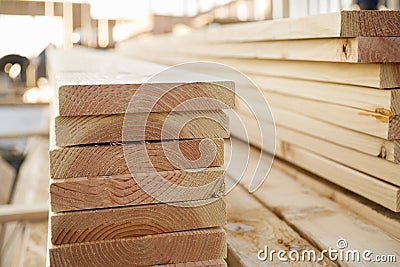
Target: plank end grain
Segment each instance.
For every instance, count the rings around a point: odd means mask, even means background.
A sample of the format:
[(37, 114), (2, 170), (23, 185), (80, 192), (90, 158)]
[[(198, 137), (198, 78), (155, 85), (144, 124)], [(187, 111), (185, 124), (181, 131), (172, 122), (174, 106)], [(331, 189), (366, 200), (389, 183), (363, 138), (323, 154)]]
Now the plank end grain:
[(170, 264), (186, 262), (201, 261), (226, 258), (227, 252), (225, 231), (221, 228), (213, 228), (209, 229), (188, 231), (154, 235), (116, 240), (91, 242), (68, 245), (54, 246), (49, 249), (50, 266), (89, 266), (112, 266), (116, 261), (124, 266), (143, 266), (165, 264)]
[(360, 11), (341, 11), (341, 37), (393, 37), (400, 36), (400, 12), (387, 10), (383, 11), (362, 10)]

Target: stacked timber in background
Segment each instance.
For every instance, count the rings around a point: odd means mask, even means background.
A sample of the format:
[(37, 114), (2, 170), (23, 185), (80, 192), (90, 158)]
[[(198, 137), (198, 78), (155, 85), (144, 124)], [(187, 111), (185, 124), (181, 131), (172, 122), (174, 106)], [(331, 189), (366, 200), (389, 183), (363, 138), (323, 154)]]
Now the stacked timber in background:
[[(259, 86), (270, 106), (275, 121), (270, 121), (267, 116), (260, 118), (263, 125), (275, 123), (277, 132), (277, 156), (395, 212), (400, 212), (400, 125), (399, 121), (400, 105), (400, 56), (400, 13), (396, 11), (342, 11), (341, 13), (327, 14), (303, 18), (247, 23), (193, 32), (180, 36), (167, 35), (128, 41), (119, 45), (117, 51), (122, 54), (170, 65), (195, 60), (207, 60), (226, 64), (236, 68), (246, 74)], [(242, 102), (237, 102), (236, 110), (247, 126), (251, 144), (261, 146), (261, 138), (255, 118)], [(256, 97), (255, 91), (237, 84), (237, 93), (251, 99), (250, 107), (256, 109), (265, 103)], [(243, 139), (236, 130), (238, 125), (232, 125), (232, 134)], [(263, 136), (264, 143), (270, 141), (268, 136)]]
[[(225, 189), (224, 174), (224, 139), (229, 137), (229, 119), (221, 109), (234, 107), (234, 86), (232, 82), (207, 80), (188, 82), (182, 77), (172, 77), (166, 82), (152, 82), (140, 101), (133, 107), (136, 112), (128, 113), (131, 99), (151, 76), (163, 70), (163, 66), (141, 61), (128, 60), (108, 53), (79, 49), (68, 51), (49, 51), (50, 76), (58, 89), (54, 109), (53, 126), (51, 130), (50, 172), (52, 180), (50, 185), (49, 266), (145, 266), (180, 263), (184, 266), (226, 266), (226, 237), (222, 227), (226, 222), (226, 206), (222, 198)], [(219, 104), (208, 102), (192, 102), (182, 110), (171, 112), (178, 103), (201, 97), (217, 99)], [(163, 127), (169, 127), (166, 131), (180, 130), (178, 139), (170, 140), (163, 135)], [(146, 165), (146, 160), (138, 156), (147, 149), (152, 166)], [(154, 99), (155, 92), (160, 91), (167, 93), (161, 99)], [(146, 119), (146, 105), (154, 105)], [(168, 154), (173, 157), (180, 165), (169, 161)], [(174, 90), (166, 91), (169, 84), (174, 84)], [(144, 132), (140, 131), (140, 122), (144, 122)], [(166, 198), (159, 198), (152, 193), (160, 193)], [(182, 187), (191, 189), (186, 194)], [(173, 122), (167, 125), (167, 117)]]

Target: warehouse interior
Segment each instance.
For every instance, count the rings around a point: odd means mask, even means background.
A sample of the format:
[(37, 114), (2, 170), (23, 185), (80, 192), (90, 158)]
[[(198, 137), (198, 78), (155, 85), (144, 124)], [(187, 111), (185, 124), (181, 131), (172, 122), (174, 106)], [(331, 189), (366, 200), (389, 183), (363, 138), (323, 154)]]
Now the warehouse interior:
[(400, 255), (400, 0), (119, 0), (112, 1), (90, 0), (62, 1), (0, 0), (0, 267), (27, 266), (334, 266), (399, 266)]

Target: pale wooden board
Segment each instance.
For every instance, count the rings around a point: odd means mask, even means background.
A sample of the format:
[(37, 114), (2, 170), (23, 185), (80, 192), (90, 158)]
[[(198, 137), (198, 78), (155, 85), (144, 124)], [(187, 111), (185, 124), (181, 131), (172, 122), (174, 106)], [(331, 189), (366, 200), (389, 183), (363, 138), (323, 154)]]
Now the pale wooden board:
[[(319, 135), (321, 136), (306, 133), (299, 128), (297, 129), (290, 124), (285, 125), (278, 122), (275, 125), (277, 138), (277, 142), (281, 142), (290, 143), (345, 165), (395, 185), (400, 186), (400, 179), (399, 175), (400, 171), (400, 165), (383, 159), (374, 155), (370, 155), (326, 141), (325, 135)], [(257, 126), (255, 118), (245, 113), (241, 114), (241, 118), (245, 119), (249, 130), (257, 131)], [(274, 127), (270, 121), (261, 121), (262, 124), (267, 125), (272, 125), (269, 127)], [(258, 138), (253, 133), (252, 138)], [(261, 135), (258, 136), (261, 140)]]
[[(168, 44), (169, 52), (175, 54), (183, 53), (189, 55), (199, 57), (232, 58), (263, 59), (292, 60), (317, 61), (334, 62), (371, 63), (400, 62), (399, 49), (400, 41), (400, 37), (369, 37), (309, 39), (254, 42), (228, 43), (207, 43), (200, 41), (195, 41), (188, 35), (171, 35), (158, 35), (148, 39), (144, 38), (137, 40), (143, 47), (151, 46), (153, 42)], [(208, 49), (210, 45), (213, 49)]]
[(135, 58), (139, 58), (162, 64), (173, 65), (183, 63), (190, 61), (209, 61), (224, 64), (237, 69), (247, 74), (254, 74), (295, 79), (299, 79), (361, 86), (366, 86), (376, 88), (395, 88), (400, 86), (400, 64), (396, 63), (374, 64), (360, 64), (332, 62), (300, 61), (273, 60), (259, 59), (239, 59), (197, 56), (190, 55), (182, 53), (174, 52), (167, 46), (157, 46), (155, 42), (152, 46), (148, 45), (145, 47), (133, 41), (128, 43), (121, 43), (117, 48), (117, 52), (123, 55)]
[[(59, 148), (50, 151), (50, 174), (52, 178), (92, 177), (97, 176), (107, 176), (121, 174), (129, 174), (130, 172), (127, 162), (135, 162), (135, 172), (138, 173), (173, 170), (177, 168), (182, 169), (190, 169), (220, 166), (223, 164), (224, 147), (223, 146), (223, 139), (194, 139), (192, 140), (169, 141), (163, 142), (154, 142), (142, 144), (132, 143), (124, 146), (119, 144), (113, 145), (83, 146)], [(138, 158), (145, 152), (149, 159)], [(205, 155), (201, 155), (201, 148), (208, 153)], [(171, 162), (172, 156), (178, 165)], [(143, 151), (145, 145), (147, 151)], [(181, 151), (176, 151), (178, 147)], [(143, 165), (138, 163), (143, 161)], [(207, 165), (211, 162), (210, 166)]]
[[(263, 92), (265, 98), (268, 99), (268, 93), (273, 92), (287, 95), (295, 97), (308, 99), (345, 106), (386, 115), (400, 115), (400, 90), (396, 89), (391, 89), (383, 90), (359, 86), (312, 81), (284, 78), (253, 74), (248, 74), (251, 79)], [(239, 95), (243, 91), (238, 90)]]
[[(400, 254), (400, 242), (396, 239), (390, 237), (380, 229), (366, 222), (358, 216), (328, 199), (321, 196), (274, 168), (273, 167), (267, 179), (264, 183), (254, 194), (257, 199), (277, 214), (306, 238), (320, 249), (337, 248), (337, 241), (340, 237), (346, 239), (348, 245), (347, 249), (370, 250), (374, 252), (374, 255), (381, 254), (393, 254), (398, 258)], [(256, 166), (260, 151), (253, 147), (250, 153), (250, 164), (241, 183), (246, 186), (252, 178), (252, 174)], [(345, 266), (378, 266), (373, 262), (347, 262), (338, 260), (338, 264)], [(241, 170), (230, 169), (229, 175), (237, 180), (240, 175)], [(247, 153), (247, 146), (234, 138), (233, 141), (237, 147), (243, 146), (243, 153)], [(271, 157), (268, 155), (263, 153), (263, 157)]]
[[(295, 145), (290, 142), (280, 141), (277, 135), (276, 149), (275, 154), (280, 157), (331, 182), (332, 182), (375, 202), (393, 211), (400, 212), (400, 188), (371, 176), (360, 172), (314, 153)], [(251, 130), (247, 132), (250, 142), (257, 147), (261, 147), (261, 142), (265, 143), (270, 142), (271, 137), (265, 136), (261, 137), (260, 133), (257, 130)], [(237, 131), (238, 126), (232, 123), (232, 135), (246, 141), (246, 136), (242, 136), (243, 131)], [(244, 118), (245, 127), (252, 129), (251, 120)], [(263, 146), (264, 149), (268, 149), (273, 146)], [(275, 151), (268, 151), (267, 152), (272, 153)]]
[(205, 138), (229, 138), (229, 119), (223, 111), (218, 110), (216, 111), (197, 111), (162, 113), (142, 113), (109, 115), (87, 116), (73, 117), (75, 116), (59, 117), (55, 117), (55, 137), (57, 146), (69, 146), (74, 145), (129, 141), (156, 140), (182, 139)]
[[(234, 107), (234, 82), (221, 80), (217, 78), (199, 74), (192, 74), (182, 70), (173, 70), (167, 75), (163, 74), (158, 78), (148, 79), (164, 70), (167, 67), (138, 60), (132, 60), (109, 53), (86, 49), (75, 49), (64, 51), (52, 51), (48, 52), (50, 75), (53, 85), (58, 89), (56, 93), (55, 114), (62, 116), (95, 115), (142, 112), (163, 112), (175, 110), (213, 110)], [(139, 91), (135, 104), (130, 105), (132, 98)], [(186, 101), (186, 105), (178, 107), (178, 105)], [(85, 62), (85, 64), (79, 64), (75, 62)], [(210, 102), (210, 98), (216, 100)]]
[(274, 167), (293, 178), (300, 183), (323, 196), (333, 200), (345, 208), (358, 215), (367, 221), (375, 225), (384, 231), (390, 236), (399, 240), (400, 240), (400, 234), (398, 230), (400, 226), (400, 213), (395, 213), (384, 208), (371, 201), (368, 200), (340, 187), (319, 177), (287, 163), (276, 158), (274, 159)]
[(105, 209), (56, 213), (52, 214), (50, 219), (51, 241), (53, 245), (71, 244), (107, 240), (116, 240), (138, 236), (153, 235), (157, 234), (224, 226), (226, 223), (226, 205), (223, 199), (213, 199), (209, 200), (180, 203), (164, 203)]
[(43, 221), (47, 220), (49, 211), (47, 202), (40, 204), (34, 205), (32, 204), (28, 206), (26, 205), (18, 205), (14, 204), (4, 205), (0, 205), (0, 223), (15, 221), (23, 222), (26, 221)]
[(1, 182), (2, 186), (0, 188), (0, 204), (5, 204), (9, 202), (16, 174), (16, 172), (14, 168), (6, 161), (1, 157), (0, 158), (0, 170)]
[[(228, 215), (228, 224), (224, 227), (227, 233), (228, 249), (227, 263), (232, 267), (241, 266), (264, 266), (269, 264), (274, 265), (286, 265), (275, 258), (274, 262), (262, 262), (257, 259), (257, 252), (262, 249), (267, 245), (270, 250), (283, 250), (288, 252), (292, 249), (298, 249), (299, 252), (303, 250), (313, 249), (318, 252), (320, 250), (312, 245), (287, 224), (259, 202), (241, 186), (237, 186), (226, 196)], [(308, 262), (292, 262), (285, 264), (291, 266), (314, 266), (314, 263)], [(322, 260), (316, 264), (321, 265), (335, 266), (335, 264), (327, 259)]]
[[(267, 116), (263, 116), (261, 112), (256, 114), (261, 114), (258, 118), (259, 120), (264, 121), (270, 124), (274, 123), (281, 126), (287, 127), (292, 129), (333, 143), (342, 146), (376, 157), (382, 158), (389, 161), (398, 163), (399, 157), (399, 145), (396, 146), (396, 141), (391, 141), (343, 128), (335, 125), (310, 118), (306, 116), (282, 109), (278, 107), (272, 107), (272, 112), (274, 119), (273, 123)], [(252, 126), (248, 129), (255, 129), (256, 125), (251, 121), (256, 119), (248, 109), (237, 109), (237, 111), (248, 119), (251, 119), (246, 123), (252, 123)], [(254, 110), (257, 111), (257, 103), (252, 102)]]
[[(145, 174), (145, 178), (150, 181), (155, 181), (155, 176), (158, 175), (163, 178), (158, 185), (154, 185), (154, 192), (145, 191), (137, 182), (137, 178), (130, 175), (125, 175), (106, 177), (91, 177), (60, 179), (53, 179), (50, 185), (50, 203), (52, 212), (79, 210), (104, 208), (144, 204), (151, 204), (163, 202), (174, 202), (200, 200), (223, 196), (225, 191), (224, 174), (224, 169), (220, 167), (215, 167), (202, 170), (176, 170)], [(185, 192), (182, 187), (192, 189)], [(174, 187), (176, 185), (181, 187)]]
[(209, 229), (178, 232), (123, 239), (83, 243), (68, 245), (54, 246), (50, 248), (50, 266), (112, 266), (116, 264), (132, 266), (143, 266), (159, 264), (168, 264), (197, 261), (205, 261), (215, 259), (222, 259), (226, 257), (226, 235), (224, 230), (220, 228), (213, 228)]
[(397, 11), (364, 11), (343, 11), (339, 13), (332, 13), (296, 18), (283, 19), (262, 21), (258, 22), (243, 23), (206, 30), (196, 31), (190, 35), (195, 40), (218, 42), (234, 42), (257, 41), (271, 40), (294, 39), (326, 38), (339, 37), (346, 37), (369, 36), (373, 37), (386, 36), (400, 36), (400, 27), (398, 22), (400, 19), (400, 13)]
[[(378, 137), (384, 139), (391, 140), (400, 138), (400, 121), (400, 115), (389, 116), (376, 112), (371, 112), (344, 106), (327, 103), (284, 95), (270, 92), (264, 96), (270, 105), (273, 113), (275, 107), (276, 107), (300, 114), (317, 120), (326, 122), (352, 130)], [(240, 110), (243, 107), (236, 107)], [(261, 100), (259, 103), (262, 104)]]
[[(27, 146), (26, 157), (20, 168), (17, 181), (11, 203), (17, 205), (24, 205), (26, 206), (34, 204), (41, 205), (46, 205), (48, 202), (49, 165), (48, 150), (49, 145), (48, 138), (40, 137), (30, 138)], [(8, 223), (6, 227), (7, 231), (2, 246), (2, 257), (0, 257), (1, 266), (24, 266), (33, 267), (45, 265), (47, 238), (47, 221), (40, 222), (16, 223)]]

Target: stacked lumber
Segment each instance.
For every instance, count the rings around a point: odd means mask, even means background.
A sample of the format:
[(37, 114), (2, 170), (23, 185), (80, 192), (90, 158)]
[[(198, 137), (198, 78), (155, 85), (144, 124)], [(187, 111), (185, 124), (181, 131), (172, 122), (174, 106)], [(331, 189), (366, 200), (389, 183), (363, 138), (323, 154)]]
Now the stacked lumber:
[(228, 80), (219, 80), (203, 75), (197, 80), (187, 80), (193, 78), (178, 71), (175, 75), (165, 75), (161, 81), (149, 80), (151, 76), (164, 70), (164, 66), (137, 60), (129, 60), (111, 53), (80, 49), (68, 51), (49, 51), (50, 74), (57, 91), (53, 112), (50, 152), (50, 177), (49, 266), (148, 266), (164, 264), (170, 266), (226, 266), (226, 236), (222, 227), (226, 222), (226, 206), (223, 197), (225, 189), (224, 172), (224, 139), (229, 138), (229, 120), (223, 109), (234, 107), (234, 83)]
[[(251, 110), (240, 100), (235, 109), (247, 128), (247, 136), (238, 130), (241, 125), (231, 125), (232, 134), (242, 139), (249, 137), (251, 143), (281, 158), (380, 205), (394, 212), (400, 212), (400, 125), (399, 121), (400, 103), (400, 45), (400, 11), (343, 11), (339, 13), (292, 19), (247, 23), (193, 32), (181, 36), (167, 35), (128, 41), (119, 45), (117, 50), (122, 54), (171, 65), (188, 61), (203, 60), (226, 64), (243, 72), (258, 85), (265, 99), (258, 97), (258, 91), (237, 83), (237, 93), (248, 100)], [(271, 136), (262, 135), (258, 122), (263, 126), (276, 126), (276, 150)], [(268, 101), (274, 120), (267, 114), (255, 117), (254, 113), (260, 114)]]

